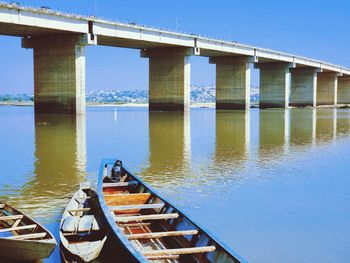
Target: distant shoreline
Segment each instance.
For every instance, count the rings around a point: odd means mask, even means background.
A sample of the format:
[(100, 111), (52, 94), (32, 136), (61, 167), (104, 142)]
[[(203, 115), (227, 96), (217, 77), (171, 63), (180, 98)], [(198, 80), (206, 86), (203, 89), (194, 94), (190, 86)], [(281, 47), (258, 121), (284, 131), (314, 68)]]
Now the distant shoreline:
[[(104, 103), (88, 102), (87, 101), (86, 106), (90, 107), (133, 107), (148, 108), (148, 103)], [(34, 102), (13, 102), (15, 101), (8, 102), (0, 101), (0, 107), (3, 106), (34, 106)], [(214, 109), (215, 107), (215, 102), (210, 102), (204, 103), (191, 103), (190, 107), (193, 108), (210, 108)], [(350, 104), (340, 104), (335, 106), (329, 105), (322, 105), (316, 107), (318, 108), (350, 108)], [(259, 108), (259, 104), (257, 103), (251, 103), (250, 109), (251, 108)], [(297, 107), (291, 106), (288, 108), (313, 108), (311, 107)]]
[[(102, 103), (88, 102), (87, 101), (86, 106), (110, 107), (148, 107), (148, 103)], [(7, 102), (1, 101), (0, 106), (34, 106), (34, 102), (23, 102), (5, 101)], [(209, 102), (207, 103), (191, 103), (191, 107), (194, 108), (215, 108), (215, 103), (213, 102)]]

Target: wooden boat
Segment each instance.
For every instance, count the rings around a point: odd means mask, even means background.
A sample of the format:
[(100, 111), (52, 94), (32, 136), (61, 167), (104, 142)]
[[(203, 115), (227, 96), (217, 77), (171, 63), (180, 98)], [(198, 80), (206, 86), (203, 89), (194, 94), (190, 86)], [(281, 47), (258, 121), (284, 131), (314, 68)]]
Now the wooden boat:
[(0, 202), (0, 257), (11, 260), (22, 261), (32, 261), (47, 258), (49, 257), (56, 246), (56, 241), (52, 234), (48, 230), (38, 223), (14, 208), (7, 204)]
[(98, 187), (98, 195), (100, 204), (111, 230), (111, 234), (116, 242), (118, 241), (124, 252), (123, 257), (123, 262), (241, 262), (245, 261), (212, 235), (196, 223), (188, 216), (162, 197), (154, 190), (140, 179), (132, 174), (121, 165), (121, 161), (109, 160), (103, 160), (100, 169)]
[(65, 252), (68, 253), (67, 258), (85, 262), (89, 262), (98, 257), (107, 239), (107, 230), (104, 217), (103, 216), (100, 209), (97, 197), (96, 192), (91, 189), (90, 185), (85, 183), (86, 184), (81, 184), (80, 188), (74, 195), (67, 205), (62, 217), (60, 227), (60, 231), (59, 233), (62, 247)]

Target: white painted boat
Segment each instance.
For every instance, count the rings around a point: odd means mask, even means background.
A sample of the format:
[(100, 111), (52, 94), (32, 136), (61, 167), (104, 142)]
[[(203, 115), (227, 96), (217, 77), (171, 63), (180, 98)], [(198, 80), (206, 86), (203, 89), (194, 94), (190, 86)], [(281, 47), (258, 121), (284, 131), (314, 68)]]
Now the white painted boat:
[(90, 185), (85, 183), (81, 185), (80, 189), (77, 191), (69, 202), (63, 214), (60, 226), (60, 236), (61, 242), (64, 252), (68, 253), (68, 257), (77, 260), (85, 262), (89, 262), (98, 257), (107, 239), (107, 229), (101, 212), (95, 191), (91, 189)]
[(35, 221), (9, 205), (4, 203), (0, 202), (0, 257), (11, 260), (26, 261), (32, 261), (47, 258), (50, 256), (57, 244), (55, 239), (49, 231), (41, 225)]

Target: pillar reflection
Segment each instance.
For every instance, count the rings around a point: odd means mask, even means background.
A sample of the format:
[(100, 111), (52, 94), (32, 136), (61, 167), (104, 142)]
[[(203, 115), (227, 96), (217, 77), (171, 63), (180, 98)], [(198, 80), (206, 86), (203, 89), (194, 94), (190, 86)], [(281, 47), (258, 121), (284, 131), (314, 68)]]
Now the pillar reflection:
[(289, 142), (289, 110), (281, 109), (276, 109), (272, 110), (260, 110), (259, 113), (259, 161), (263, 163), (265, 162), (269, 162), (273, 160), (278, 160), (281, 156), (287, 149)]
[[(141, 172), (143, 178), (153, 183), (165, 184), (178, 182), (177, 179), (186, 178), (190, 171), (191, 146), (190, 127), (190, 119), (189, 112), (149, 112), (149, 148), (150, 150), (148, 166)], [(153, 179), (157, 177), (157, 181)]]
[(250, 127), (250, 111), (216, 111), (216, 133), (215, 156), (215, 162), (216, 166), (226, 167), (230, 167), (232, 169), (237, 169), (237, 167), (243, 167), (249, 156)]
[(76, 189), (80, 182), (84, 180), (86, 172), (86, 115), (35, 115), (35, 151), (34, 174), (33, 178), (26, 184), (21, 193), (21, 199), (25, 198), (28, 205), (26, 209), (30, 210), (30, 214), (39, 217), (45, 217), (45, 214), (50, 215), (61, 210), (65, 205), (67, 200)]
[(337, 125), (337, 110), (335, 109), (323, 108), (325, 109), (319, 108), (316, 111), (316, 144), (320, 144), (329, 142), (334, 140), (336, 135)]
[(336, 131), (337, 137), (339, 137), (346, 136), (350, 134), (350, 111), (347, 109), (337, 109), (337, 126)]
[(306, 109), (290, 109), (290, 144), (293, 146), (305, 145), (305, 146), (313, 144), (315, 136), (316, 126), (316, 121), (315, 116), (316, 110), (308, 108)]

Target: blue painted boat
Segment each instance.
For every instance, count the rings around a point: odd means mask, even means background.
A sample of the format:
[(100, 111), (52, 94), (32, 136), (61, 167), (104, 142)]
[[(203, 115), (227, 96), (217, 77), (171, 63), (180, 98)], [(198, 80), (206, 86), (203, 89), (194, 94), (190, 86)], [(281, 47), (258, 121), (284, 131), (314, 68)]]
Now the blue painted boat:
[(128, 171), (119, 160), (111, 159), (106, 159), (101, 162), (98, 184), (98, 196), (101, 207), (111, 230), (112, 239), (118, 244), (113, 249), (116, 260), (126, 262), (226, 262), (246, 262), (242, 258), (184, 213), (162, 197), (154, 190), (140, 179)]

